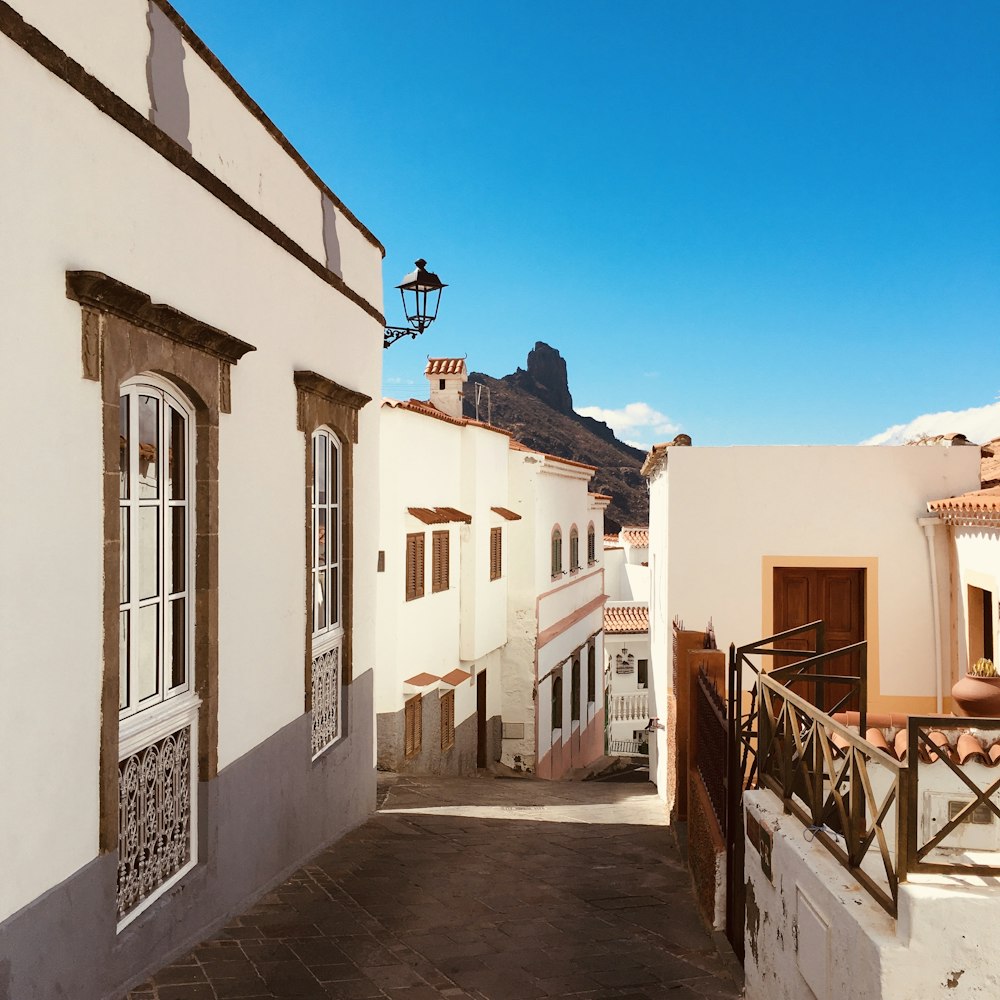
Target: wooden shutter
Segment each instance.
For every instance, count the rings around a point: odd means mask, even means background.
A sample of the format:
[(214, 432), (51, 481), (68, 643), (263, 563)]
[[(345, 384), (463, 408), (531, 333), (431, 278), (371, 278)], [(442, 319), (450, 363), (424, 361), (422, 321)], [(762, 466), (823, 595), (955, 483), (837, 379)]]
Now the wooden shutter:
[(407, 533), (406, 544), (406, 601), (412, 600), (424, 596), (424, 533)]
[(455, 738), (454, 705), (454, 691), (449, 691), (442, 695), (440, 700), (441, 718), (441, 750), (448, 750), (454, 746)]
[(449, 570), (450, 554), (449, 541), (450, 535), (448, 530), (432, 532), (432, 592), (440, 592), (449, 588)]
[(498, 527), (491, 528), (490, 541), (490, 580), (496, 580), (501, 578), (502, 572), (502, 529)]
[(422, 742), (422, 699), (420, 695), (416, 695), (405, 703), (404, 720), (404, 755), (408, 758), (415, 756), (420, 753)]

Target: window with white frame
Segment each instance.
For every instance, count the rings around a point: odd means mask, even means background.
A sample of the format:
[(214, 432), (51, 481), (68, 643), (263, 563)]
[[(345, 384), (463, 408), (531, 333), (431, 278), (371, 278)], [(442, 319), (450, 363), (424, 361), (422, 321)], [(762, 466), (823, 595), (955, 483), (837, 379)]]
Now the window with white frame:
[(344, 630), (342, 620), (341, 495), (342, 484), (341, 453), (338, 439), (328, 428), (320, 428), (312, 434), (311, 542), (312, 676), (312, 751), (314, 759), (341, 737), (341, 706), (342, 658)]
[(117, 912), (120, 930), (196, 864), (195, 792), (199, 701), (193, 683), (194, 506), (193, 501), (193, 411), (176, 389), (152, 375), (122, 384), (119, 401), (119, 818)]
[(120, 588), (119, 623), (120, 718), (126, 718), (190, 690), (192, 592), (190, 455), (191, 451), (189, 409), (177, 396), (157, 385), (133, 383), (124, 386), (120, 398), (120, 468), (119, 472)]

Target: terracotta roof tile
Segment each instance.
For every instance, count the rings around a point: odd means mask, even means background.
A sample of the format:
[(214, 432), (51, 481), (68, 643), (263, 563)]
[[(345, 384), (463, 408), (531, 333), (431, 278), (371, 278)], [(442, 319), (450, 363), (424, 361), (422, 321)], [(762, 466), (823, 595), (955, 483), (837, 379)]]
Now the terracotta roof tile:
[(428, 358), (425, 370), (425, 376), (465, 374), (467, 371), (465, 358)]
[[(956, 764), (976, 763), (995, 768), (1000, 762), (1000, 741), (994, 742), (994, 736), (978, 735), (974, 732), (961, 731), (966, 728), (975, 729), (974, 719), (963, 720), (952, 717), (941, 717), (941, 729), (929, 731), (927, 735), (937, 749), (936, 753), (924, 745), (919, 748), (920, 759), (926, 763), (932, 763), (944, 757)], [(874, 724), (867, 729), (866, 740), (902, 762), (906, 760), (908, 751), (907, 716), (895, 713), (889, 715), (873, 713), (866, 718)], [(842, 724), (856, 728), (858, 724), (858, 712), (839, 712), (832, 717)], [(843, 751), (849, 745), (847, 740), (833, 732), (830, 740)]]
[(414, 676), (405, 680), (404, 684), (420, 687), (427, 686), (441, 680), (441, 678), (426, 672), (422, 672)]
[(503, 507), (493, 506), (491, 510), (507, 520), (511, 521), (522, 520), (521, 516), (515, 512)]
[(619, 539), (618, 534), (604, 534), (603, 538), (605, 543), (609, 543), (614, 544), (618, 543)]
[(409, 514), (426, 524), (440, 524), (452, 522), (458, 522), (471, 523), (471, 515), (450, 507), (424, 508), (416, 507), (407, 508)]
[(456, 686), (464, 681), (469, 679), (472, 674), (459, 668), (456, 668), (443, 676), (441, 680), (452, 686)]
[(596, 466), (591, 465), (567, 459), (547, 453), (541, 451), (527, 446), (513, 438), (511, 441), (511, 448), (515, 450), (541, 455), (546, 458), (558, 462), (563, 463), (569, 466), (581, 468), (593, 471), (597, 470)]
[(648, 632), (649, 625), (648, 605), (631, 605), (627, 606), (615, 605), (606, 605), (604, 611), (604, 630), (606, 634), (639, 633)]
[(971, 492), (954, 497), (929, 502), (927, 506), (928, 510), (950, 520), (1000, 521), (1000, 485)]
[(614, 499), (612, 496), (604, 494), (598, 493), (591, 493), (590, 496), (595, 499), (606, 500), (610, 501)]
[(623, 541), (635, 547), (648, 547), (649, 541), (649, 535), (648, 528), (642, 527), (623, 527), (622, 532)]
[(401, 409), (417, 413), (459, 426), (467, 426), (480, 427), (504, 436), (508, 438), (512, 437), (511, 432), (499, 427), (469, 418), (455, 417), (445, 413), (429, 402), (415, 399), (405, 401), (383, 398), (382, 406), (394, 409)]

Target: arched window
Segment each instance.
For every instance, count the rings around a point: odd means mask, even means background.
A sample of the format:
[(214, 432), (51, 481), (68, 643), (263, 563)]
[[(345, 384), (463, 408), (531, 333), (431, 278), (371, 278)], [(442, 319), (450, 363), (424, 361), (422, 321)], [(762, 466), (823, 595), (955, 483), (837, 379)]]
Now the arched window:
[(562, 536), (560, 527), (556, 525), (553, 530), (551, 540), (551, 576), (555, 578), (562, 575)]
[(581, 670), (579, 655), (573, 658), (571, 678), (571, 720), (579, 723), (580, 717)]
[(575, 524), (571, 527), (570, 536), (570, 572), (575, 573), (580, 569), (579, 546), (579, 533)]
[(148, 376), (122, 385), (119, 406), (119, 528), (120, 532), (119, 659), (119, 711), (123, 719), (191, 690), (193, 618), (192, 471), (193, 424), (190, 406), (166, 383)]
[(554, 730), (561, 730), (563, 717), (562, 676), (554, 676), (552, 683), (551, 706), (551, 728)]
[(311, 567), (311, 621), (313, 669), (312, 673), (313, 753), (315, 758), (341, 736), (340, 718), (341, 654), (344, 631), (342, 619), (341, 498), (341, 450), (337, 437), (325, 426), (312, 434)]
[(596, 644), (594, 639), (591, 639), (588, 645), (588, 702), (592, 703), (596, 703)]
[(596, 562), (596, 539), (594, 522), (590, 522), (588, 526), (587, 537), (587, 555), (588, 565), (594, 565)]
[(122, 384), (119, 397), (119, 648), (118, 652), (119, 690), (118, 781), (119, 807), (117, 907), (120, 928), (136, 916), (147, 902), (181, 878), (196, 864), (195, 802), (199, 698), (194, 693), (193, 654), (195, 571), (192, 533), (194, 498), (194, 410), (175, 388), (155, 376), (146, 375)]

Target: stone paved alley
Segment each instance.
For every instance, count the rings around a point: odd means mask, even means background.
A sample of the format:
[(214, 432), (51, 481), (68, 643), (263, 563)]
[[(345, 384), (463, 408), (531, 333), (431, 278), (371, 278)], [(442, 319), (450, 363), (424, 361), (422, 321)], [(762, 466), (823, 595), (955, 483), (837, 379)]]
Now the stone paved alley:
[(649, 783), (579, 782), (381, 776), (380, 808), (366, 824), (321, 854), (218, 934), (129, 994), (130, 1000), (234, 1000), (282, 997), (517, 1000), (545, 997), (648, 999), (655, 998), (736, 997), (740, 994), (694, 909), (687, 872), (679, 860), (658, 799)]

